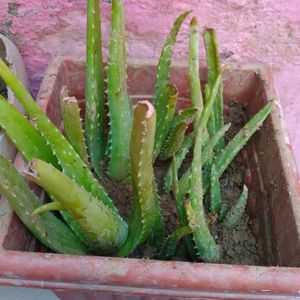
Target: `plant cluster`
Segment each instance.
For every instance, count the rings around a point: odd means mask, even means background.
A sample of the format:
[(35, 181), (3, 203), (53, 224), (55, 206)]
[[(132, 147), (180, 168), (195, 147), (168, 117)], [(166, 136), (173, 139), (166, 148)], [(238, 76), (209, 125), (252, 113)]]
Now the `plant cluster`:
[[(0, 60), (0, 76), (11, 89), (27, 112), (27, 117), (23, 116), (1, 96), (0, 101), (0, 125), (29, 163), (28, 169), (20, 175), (10, 162), (0, 156), (0, 190), (22, 221), (42, 243), (54, 251), (60, 253), (129, 256), (140, 244), (149, 243), (157, 248), (157, 258), (168, 259), (175, 255), (178, 240), (182, 239), (191, 256), (207, 262), (219, 262), (220, 250), (209, 230), (205, 216), (204, 195), (209, 192), (209, 211), (218, 215), (218, 221), (226, 228), (233, 228), (243, 213), (247, 199), (247, 186), (232, 208), (222, 203), (219, 178), (230, 163), (271, 112), (272, 101), (263, 108), (225, 145), (224, 135), (231, 125), (223, 123), (223, 102), (222, 77), (215, 33), (212, 29), (205, 29), (203, 34), (208, 65), (208, 81), (204, 89), (203, 101), (199, 73), (199, 35), (197, 22), (194, 17), (190, 24), (189, 63), (188, 75), (190, 84), (191, 106), (181, 111), (176, 111), (178, 91), (169, 79), (173, 50), (180, 27), (190, 13), (186, 12), (179, 16), (170, 31), (161, 53), (157, 69), (156, 80), (152, 103), (139, 100), (134, 106), (127, 90), (127, 83), (124, 0), (112, 0), (111, 34), (107, 69), (103, 70), (99, 0), (87, 0), (86, 110), (83, 127), (78, 101), (69, 95), (66, 87), (61, 90), (61, 113), (64, 124), (64, 134), (60, 131), (37, 105), (31, 96), (4, 62)], [(154, 172), (154, 165), (157, 160), (163, 160), (171, 164), (165, 176), (164, 189), (166, 193), (172, 193), (176, 204), (180, 227), (166, 237)], [(107, 179), (132, 184), (133, 194), (132, 210), (125, 222), (121, 217), (113, 201), (103, 187), (102, 181)], [(52, 201), (43, 205), (29, 187), (24, 178), (42, 187)], [(178, 170), (190, 149), (193, 153), (190, 168), (178, 179)], [(62, 218), (58, 217), (50, 211), (60, 211)], [(192, 126), (193, 130), (186, 132)]]

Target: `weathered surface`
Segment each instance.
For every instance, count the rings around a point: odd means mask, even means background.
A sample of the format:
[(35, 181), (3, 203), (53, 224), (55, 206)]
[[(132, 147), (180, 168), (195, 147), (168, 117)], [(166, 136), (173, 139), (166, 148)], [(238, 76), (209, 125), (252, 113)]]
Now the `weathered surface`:
[[(222, 59), (227, 61), (250, 62), (262, 62), (272, 66), (275, 72), (275, 79), (279, 97), (282, 102), (293, 147), (300, 154), (300, 136), (296, 135), (299, 124), (296, 119), (300, 112), (300, 83), (300, 4), (299, 0), (286, 1), (282, 0), (259, 0), (255, 1), (247, 0), (211, 0), (207, 1), (191, 0), (174, 1), (170, 0), (161, 1), (157, 0), (126, 0), (128, 52), (130, 57), (158, 58), (168, 30), (178, 14), (185, 10), (193, 9), (202, 27), (207, 26), (215, 28), (217, 32)], [(26, 64), (34, 93), (36, 93), (46, 68), (51, 58), (59, 55), (80, 56), (85, 57), (85, 41), (86, 9), (85, 0), (51, 0), (47, 1), (39, 0), (2, 0), (0, 4), (0, 31), (10, 36), (19, 47)], [(104, 53), (106, 57), (109, 38), (110, 2), (106, 0), (102, 2), (103, 30), (103, 42), (105, 49)], [(188, 22), (186, 22), (180, 35), (175, 50), (175, 58), (187, 58), (188, 45), (187, 41), (188, 33)], [(300, 166), (300, 155), (296, 155), (298, 159), (298, 166)], [(202, 58), (204, 54), (202, 49)]]

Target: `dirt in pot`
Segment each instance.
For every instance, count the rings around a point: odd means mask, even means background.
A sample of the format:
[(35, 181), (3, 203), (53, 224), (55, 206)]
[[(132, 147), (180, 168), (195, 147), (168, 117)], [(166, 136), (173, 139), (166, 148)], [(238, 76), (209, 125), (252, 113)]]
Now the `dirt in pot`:
[[(224, 229), (221, 225), (216, 222), (211, 222), (210, 229), (222, 252), (222, 263), (235, 264), (263, 265), (263, 250), (259, 240), (252, 235), (249, 225), (250, 218), (245, 212), (235, 228), (231, 230)], [(231, 207), (235, 202), (242, 191), (244, 180), (244, 176), (246, 168), (240, 155), (233, 161), (224, 173), (221, 178), (222, 201), (226, 203)], [(155, 166), (155, 174), (160, 197), (161, 210), (166, 226), (166, 233), (168, 234), (179, 227), (176, 206), (172, 195), (163, 193), (163, 180), (170, 161), (166, 162), (158, 162)], [(132, 204), (132, 189), (127, 185), (109, 181), (105, 181), (103, 184), (118, 207), (122, 216), (126, 218), (130, 211)], [(225, 136), (226, 141), (231, 139), (245, 123), (245, 107), (232, 101), (225, 110), (225, 123), (232, 123), (231, 127)], [(130, 257), (149, 258), (155, 257), (156, 253), (154, 248), (148, 245), (142, 245)], [(185, 161), (181, 170), (180, 175), (191, 164), (191, 155), (189, 155)], [(180, 260), (189, 260), (181, 254), (173, 259)]]

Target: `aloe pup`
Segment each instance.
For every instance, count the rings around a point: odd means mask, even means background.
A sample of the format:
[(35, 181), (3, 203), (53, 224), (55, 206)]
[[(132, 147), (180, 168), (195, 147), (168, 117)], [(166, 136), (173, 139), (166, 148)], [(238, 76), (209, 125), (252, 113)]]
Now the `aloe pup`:
[(236, 202), (226, 215), (226, 217), (223, 223), (222, 224), (223, 227), (227, 229), (231, 229), (235, 227), (240, 219), (245, 209), (246, 204), (248, 197), (248, 189), (246, 185), (244, 185), (243, 190), (243, 191), (239, 197)]

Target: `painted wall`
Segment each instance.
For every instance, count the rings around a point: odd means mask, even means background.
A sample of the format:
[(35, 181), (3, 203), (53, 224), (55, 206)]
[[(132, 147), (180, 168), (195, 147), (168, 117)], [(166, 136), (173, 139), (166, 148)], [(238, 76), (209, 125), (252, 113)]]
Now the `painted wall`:
[[(179, 13), (185, 10), (192, 9), (198, 18), (201, 27), (207, 26), (214, 27), (218, 33), (221, 55), (224, 61), (253, 62), (262, 62), (273, 66), (278, 91), (284, 110), (294, 149), (297, 149), (297, 160), (300, 167), (300, 136), (296, 136), (300, 128), (300, 5), (299, 0), (192, 0), (126, 0), (128, 53), (129, 57), (158, 57), (166, 35), (173, 21)], [(85, 56), (85, 19), (86, 9), (84, 0), (0, 0), (0, 32), (7, 34), (18, 46), (24, 59), (30, 78), (33, 92), (36, 93), (48, 63), (53, 57), (61, 55)], [(103, 31), (104, 44), (107, 49), (109, 37), (110, 1), (102, 1)], [(179, 41), (175, 53), (176, 57), (185, 58), (187, 51), (187, 22), (179, 37)]]

